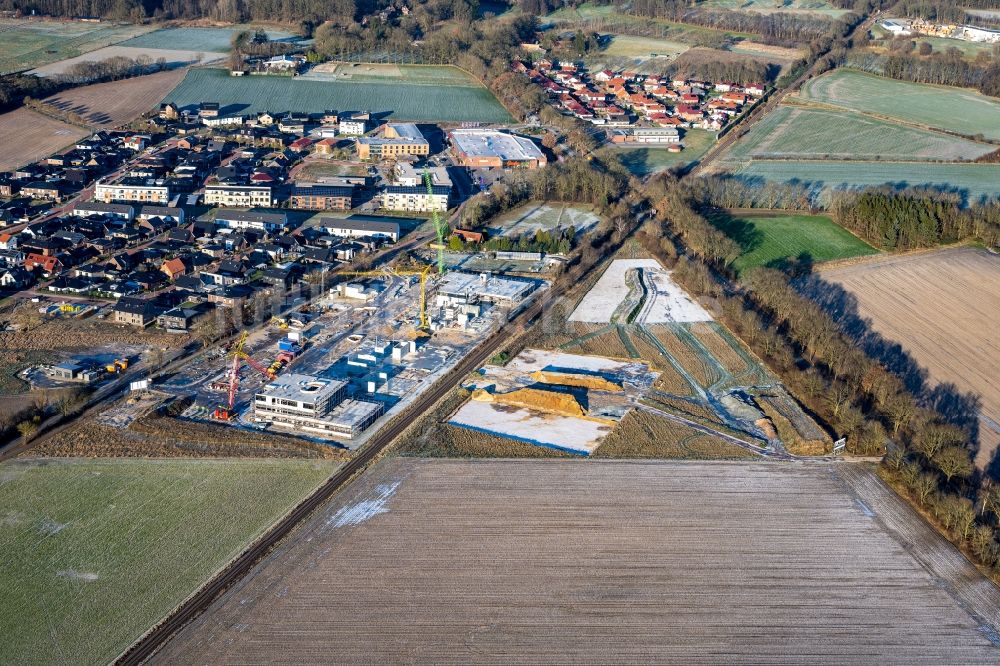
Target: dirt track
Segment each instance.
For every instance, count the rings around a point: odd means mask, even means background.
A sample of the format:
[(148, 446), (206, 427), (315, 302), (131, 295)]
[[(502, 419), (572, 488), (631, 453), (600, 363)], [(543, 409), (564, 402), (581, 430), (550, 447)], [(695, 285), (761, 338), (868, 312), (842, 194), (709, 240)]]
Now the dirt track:
[(562, 461), (435, 461), (397, 458), (381, 463), (322, 509), (154, 657), (153, 663), (696, 663), (843, 664), (997, 663), (1000, 653), (982, 626), (997, 626), (1000, 592), (866, 469), (855, 464), (697, 463)]
[(979, 249), (958, 248), (878, 258), (820, 272), (822, 279), (839, 284), (858, 298), (858, 314), (871, 320), (875, 330), (889, 340), (895, 341), (923, 367), (927, 369), (932, 383), (953, 383), (961, 390), (981, 395), (980, 426), (980, 447), (976, 460), (980, 469), (988, 466), (1000, 442), (1000, 284), (1000, 257)]

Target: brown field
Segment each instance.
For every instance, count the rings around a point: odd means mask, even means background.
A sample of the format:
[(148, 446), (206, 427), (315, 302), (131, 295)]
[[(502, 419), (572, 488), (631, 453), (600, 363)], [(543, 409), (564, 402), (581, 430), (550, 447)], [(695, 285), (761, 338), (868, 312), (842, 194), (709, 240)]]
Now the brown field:
[(700, 353), (683, 340), (667, 325), (648, 325), (646, 327), (672, 356), (680, 363), (703, 388), (707, 388), (721, 379), (716, 368), (712, 366), (702, 357)]
[(768, 463), (596, 461), (444, 461), (396, 457), (380, 463), (325, 506), (153, 657), (151, 663), (491, 664), (529, 663), (826, 664), (996, 664), (1000, 650), (990, 639), (1000, 627), (1000, 592), (866, 467), (849, 463)]
[(563, 347), (564, 351), (575, 354), (594, 355), (620, 359), (630, 359), (631, 355), (625, 346), (617, 330), (613, 326), (609, 331), (597, 336), (589, 338), (581, 343)]
[(343, 450), (287, 436), (241, 430), (222, 425), (182, 420), (164, 416), (150, 415), (134, 421), (129, 427), (121, 429), (96, 423), (92, 419), (81, 420), (68, 428), (42, 440), (26, 454), (32, 457), (64, 457), (113, 458), (117, 457), (198, 458), (238, 457), (243, 458), (302, 458), (348, 460), (349, 454)]
[(10, 319), (22, 322), (23, 330), (0, 332), (0, 350), (17, 352), (63, 350), (84, 350), (109, 344), (173, 347), (181, 346), (188, 341), (183, 337), (151, 329), (140, 331), (131, 326), (121, 325), (98, 319), (42, 319), (33, 315), (33, 304), (26, 301)]
[(749, 369), (746, 360), (738, 354), (716, 328), (717, 324), (701, 323), (696, 323), (691, 325), (691, 332), (722, 365), (727, 371), (736, 376), (743, 374)]
[(72, 111), (81, 115), (87, 123), (96, 128), (110, 128), (128, 123), (154, 108), (183, 78), (187, 70), (183, 68), (119, 81), (79, 87), (62, 92), (43, 100), (66, 111)]
[(820, 272), (820, 278), (839, 284), (857, 297), (859, 314), (872, 322), (873, 328), (887, 339), (900, 343), (905, 351), (927, 370), (932, 382), (953, 383), (959, 390), (979, 395), (981, 400), (979, 450), (975, 461), (980, 468), (988, 467), (1000, 443), (1000, 290), (1000, 258), (985, 251), (971, 248), (956, 248), (910, 255), (881, 258)]
[(692, 387), (688, 382), (663, 355), (660, 351), (647, 341), (643, 336), (633, 334), (631, 337), (634, 345), (642, 358), (652, 364), (661, 374), (652, 387), (656, 390), (683, 396), (693, 395)]
[(724, 441), (707, 435), (682, 424), (644, 410), (632, 409), (614, 428), (592, 455), (596, 458), (642, 458), (697, 459), (705, 460), (755, 458), (753, 453)]
[(20, 108), (11, 112), (0, 114), (0, 144), (3, 148), (0, 152), (0, 171), (6, 171), (33, 162), (74, 144), (78, 139), (87, 136), (88, 132), (80, 127), (57, 121), (25, 108)]

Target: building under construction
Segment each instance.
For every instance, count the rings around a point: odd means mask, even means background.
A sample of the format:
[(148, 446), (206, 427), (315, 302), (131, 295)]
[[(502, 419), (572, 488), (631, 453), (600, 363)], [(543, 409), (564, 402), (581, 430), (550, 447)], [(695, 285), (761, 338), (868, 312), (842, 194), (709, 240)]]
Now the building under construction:
[(269, 423), (275, 428), (351, 440), (360, 434), (379, 418), (384, 411), (381, 403), (356, 400), (348, 398), (348, 382), (300, 374), (288, 374), (279, 377), (261, 388), (254, 396), (253, 420), (260, 423)]

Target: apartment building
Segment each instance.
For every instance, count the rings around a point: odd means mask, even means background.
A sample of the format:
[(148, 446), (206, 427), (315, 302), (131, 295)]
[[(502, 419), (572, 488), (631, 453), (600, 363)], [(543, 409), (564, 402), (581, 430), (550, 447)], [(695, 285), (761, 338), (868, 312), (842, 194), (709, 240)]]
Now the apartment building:
[(356, 139), (356, 146), (359, 158), (364, 160), (407, 155), (430, 155), (430, 144), (414, 123), (390, 123), (385, 127), (381, 136), (371, 137), (363, 137)]
[(107, 203), (119, 203), (136, 202), (165, 205), (169, 203), (171, 196), (170, 187), (161, 181), (154, 180), (150, 181), (133, 182), (124, 181), (105, 183), (100, 182), (96, 184), (94, 196), (95, 200)]
[(290, 196), (290, 207), (299, 210), (351, 210), (353, 202), (354, 187), (350, 185), (333, 185), (321, 183), (297, 183), (293, 186)]
[(204, 202), (208, 205), (240, 207), (269, 207), (273, 206), (272, 188), (268, 186), (220, 185), (210, 185), (205, 187)]

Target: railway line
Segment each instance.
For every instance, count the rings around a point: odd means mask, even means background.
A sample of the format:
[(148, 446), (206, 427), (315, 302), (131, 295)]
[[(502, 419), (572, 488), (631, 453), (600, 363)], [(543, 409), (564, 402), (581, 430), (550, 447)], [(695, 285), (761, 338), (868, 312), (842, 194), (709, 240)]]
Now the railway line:
[(308, 516), (381, 456), (398, 436), (404, 432), (418, 416), (428, 411), (455, 386), (460, 379), (484, 363), (497, 346), (521, 335), (530, 323), (541, 314), (545, 300), (537, 299), (517, 316), (486, 339), (429, 389), (379, 431), (361, 451), (335, 473), (312, 494), (290, 512), (204, 586), (185, 601), (172, 613), (119, 656), (114, 663), (121, 666), (139, 665), (150, 657), (177, 631), (202, 612), (219, 595), (251, 571), (256, 563)]

